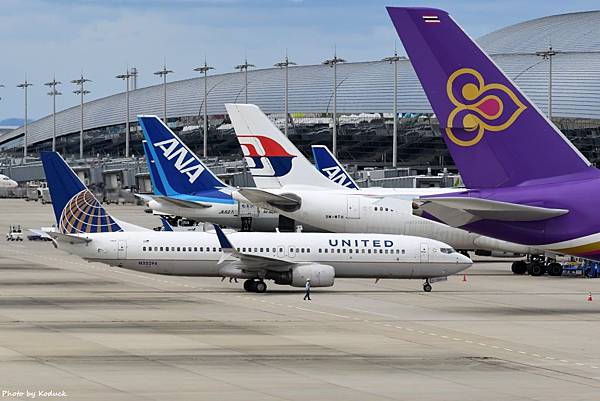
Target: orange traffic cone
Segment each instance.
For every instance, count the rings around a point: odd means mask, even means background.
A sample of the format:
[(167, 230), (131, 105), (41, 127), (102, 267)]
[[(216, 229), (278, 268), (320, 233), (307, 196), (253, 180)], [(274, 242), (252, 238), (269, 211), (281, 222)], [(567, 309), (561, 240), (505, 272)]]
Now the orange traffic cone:
[(588, 294), (587, 301), (593, 301), (592, 294), (590, 291)]
[(463, 281), (462, 279), (463, 282), (467, 282), (467, 276), (465, 272), (463, 275)]

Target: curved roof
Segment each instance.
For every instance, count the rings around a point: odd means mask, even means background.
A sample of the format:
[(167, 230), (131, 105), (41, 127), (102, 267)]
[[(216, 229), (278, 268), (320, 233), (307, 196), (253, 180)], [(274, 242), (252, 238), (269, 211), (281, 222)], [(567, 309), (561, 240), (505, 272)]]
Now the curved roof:
[[(573, 52), (553, 57), (553, 117), (600, 119), (600, 51), (600, 16), (600, 12), (587, 12), (546, 17), (510, 26), (484, 36), (479, 42), (489, 53), (496, 53), (493, 58), (499, 65), (541, 109), (547, 108), (548, 63), (533, 54), (537, 50), (543, 50), (547, 44), (544, 32), (553, 32), (557, 50)], [(337, 109), (339, 113), (388, 112), (393, 108), (393, 65), (386, 62), (374, 61), (341, 64), (337, 66), (338, 92)], [(326, 113), (331, 109), (333, 75), (330, 67), (322, 65), (289, 67), (289, 109), (291, 113)], [(282, 71), (277, 68), (248, 71), (248, 102), (258, 104), (266, 113), (283, 113), (284, 84)], [(204, 82), (202, 77), (167, 83), (167, 111), (169, 118), (202, 115)], [(209, 92), (207, 110), (209, 115), (225, 115), (224, 103), (244, 102), (244, 74), (236, 72), (209, 76), (207, 82)], [(122, 124), (125, 120), (125, 94), (118, 94), (84, 103), (84, 130)], [(399, 65), (398, 98), (399, 112), (432, 113), (430, 105), (408, 60), (400, 60)], [(130, 91), (130, 118), (133, 122), (137, 114), (151, 114), (162, 115), (162, 84)], [(57, 136), (79, 132), (80, 120), (79, 106), (57, 113)], [(48, 115), (28, 125), (28, 144), (49, 140), (52, 135), (52, 116)], [(23, 134), (23, 126), (0, 137), (0, 144)]]
[(482, 36), (477, 42), (491, 54), (524, 53), (532, 53), (546, 49), (550, 44), (556, 51), (571, 52), (600, 52), (600, 11), (588, 11), (543, 17), (523, 22), (506, 27)]

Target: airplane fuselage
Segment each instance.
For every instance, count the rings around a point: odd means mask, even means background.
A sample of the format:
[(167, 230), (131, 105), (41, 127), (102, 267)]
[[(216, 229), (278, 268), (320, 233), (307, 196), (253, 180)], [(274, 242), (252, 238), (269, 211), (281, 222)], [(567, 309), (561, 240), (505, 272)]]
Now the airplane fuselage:
[[(532, 253), (536, 251), (529, 247), (487, 237), (416, 216), (412, 215), (412, 199), (418, 197), (419, 190), (408, 190), (408, 194), (397, 190), (396, 195), (382, 195), (386, 192), (379, 189), (371, 193), (368, 188), (360, 191), (350, 190), (316, 190), (305, 187), (288, 187), (281, 189), (270, 189), (269, 192), (282, 195), (291, 194), (300, 198), (300, 206), (295, 210), (274, 209), (292, 219), (329, 231), (339, 233), (356, 233), (365, 232), (386, 234), (409, 235), (430, 238), (446, 243), (459, 250), (487, 250), (502, 253)], [(273, 205), (263, 204), (260, 206), (273, 208)]]
[[(471, 261), (438, 241), (416, 237), (372, 234), (278, 233), (249, 234), (244, 233), (232, 233), (227, 236), (240, 252), (285, 260), (295, 263), (318, 263), (333, 266), (337, 278), (396, 278), (409, 279), (443, 277), (459, 272), (470, 266)], [(78, 235), (92, 240), (84, 244), (60, 242), (60, 248), (88, 260), (144, 272), (169, 275), (234, 277), (249, 278), (254, 275), (236, 269), (236, 259), (232, 258), (218, 264), (223, 255), (216, 235), (212, 233), (166, 232), (147, 231), (134, 233), (124, 232)]]

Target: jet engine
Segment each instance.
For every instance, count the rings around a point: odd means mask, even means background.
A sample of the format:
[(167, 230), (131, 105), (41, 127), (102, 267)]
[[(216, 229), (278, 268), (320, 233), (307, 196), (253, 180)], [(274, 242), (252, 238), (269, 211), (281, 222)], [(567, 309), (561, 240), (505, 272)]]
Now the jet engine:
[(293, 267), (290, 271), (284, 272), (278, 272), (268, 271), (265, 278), (274, 280), (276, 284), (285, 285), (290, 285), (296, 287), (304, 287), (308, 278), (310, 279), (311, 287), (328, 287), (334, 285), (335, 271), (332, 266), (320, 264), (301, 264)]

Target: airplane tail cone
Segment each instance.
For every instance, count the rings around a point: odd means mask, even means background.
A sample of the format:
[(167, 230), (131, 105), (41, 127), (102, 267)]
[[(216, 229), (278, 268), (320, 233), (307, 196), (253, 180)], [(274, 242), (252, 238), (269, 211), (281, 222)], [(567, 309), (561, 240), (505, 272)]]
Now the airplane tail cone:
[(591, 302), (592, 300), (593, 302), (592, 294), (590, 291), (588, 294), (587, 301)]

